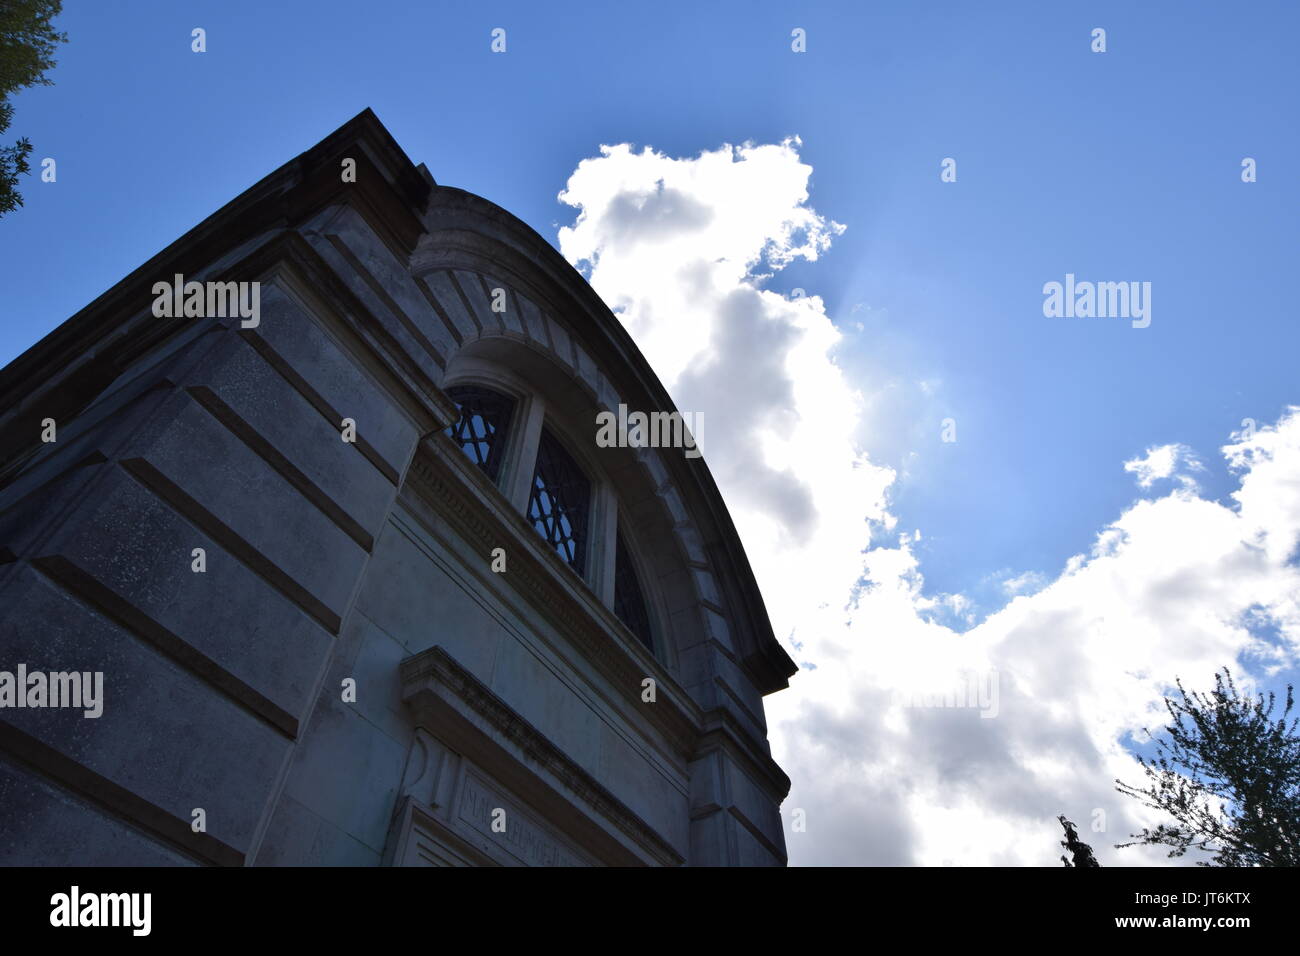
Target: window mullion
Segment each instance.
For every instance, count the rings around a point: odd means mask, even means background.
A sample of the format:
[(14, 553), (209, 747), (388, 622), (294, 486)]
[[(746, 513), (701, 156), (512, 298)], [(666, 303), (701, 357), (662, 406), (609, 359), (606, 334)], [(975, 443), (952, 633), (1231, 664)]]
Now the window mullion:
[(594, 496), (593, 515), (596, 524), (592, 538), (592, 566), (595, 573), (592, 585), (601, 603), (612, 610), (614, 606), (615, 580), (615, 570), (618, 500), (613, 488), (608, 482), (601, 481)]
[(525, 402), (520, 415), (521, 423), (507, 474), (506, 483), (502, 486), (516, 511), (526, 515), (527, 513), (545, 410), (545, 403), (538, 395), (532, 395)]

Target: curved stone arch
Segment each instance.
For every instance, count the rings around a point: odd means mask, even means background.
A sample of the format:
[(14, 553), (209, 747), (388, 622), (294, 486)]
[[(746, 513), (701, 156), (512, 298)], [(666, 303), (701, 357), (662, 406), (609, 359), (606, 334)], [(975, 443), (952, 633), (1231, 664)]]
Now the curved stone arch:
[[(407, 270), (432, 308), (458, 329), (453, 355), (471, 342), (495, 338), (513, 340), (554, 359), (577, 388), (594, 397), (594, 408), (615, 411), (620, 403), (645, 411), (674, 411), (676, 407), (625, 328), (585, 280), (556, 250), (531, 228), (501, 207), (463, 190), (439, 186), (431, 192), (421, 220), (425, 230), (407, 258)], [(670, 607), (667, 612), (676, 634), (687, 628), (698, 641), (681, 658), (681, 679), (702, 706), (729, 706), (713, 685), (723, 671), (730, 686), (752, 686), (742, 708), (763, 736), (761, 695), (785, 686), (795, 667), (775, 639), (738, 536), (706, 465), (668, 461), (661, 449), (637, 449), (634, 456), (646, 473), (655, 498), (667, 509), (680, 575), (691, 583), (692, 608)], [(449, 287), (438, 275), (459, 271), (481, 275), (479, 286), (508, 288), (510, 302), (519, 306), (518, 314), (472, 316), (465, 300), (479, 298), (456, 282), (457, 296), (444, 306), (437, 292)], [(749, 679), (738, 677), (737, 667), (751, 674)]]

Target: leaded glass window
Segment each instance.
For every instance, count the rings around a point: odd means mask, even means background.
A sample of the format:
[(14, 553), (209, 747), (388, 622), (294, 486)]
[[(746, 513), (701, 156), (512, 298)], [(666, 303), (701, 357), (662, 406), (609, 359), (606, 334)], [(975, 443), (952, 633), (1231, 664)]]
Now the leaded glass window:
[(541, 432), (528, 509), (528, 519), (553, 549), (580, 575), (584, 572), (589, 503), (591, 496), (591, 484), (567, 450), (549, 431), (543, 428)]
[(648, 613), (639, 581), (627, 551), (623, 536), (618, 534), (616, 546), (614, 603), (614, 609), (617, 616), (648, 650), (654, 651)]
[(496, 481), (504, 451), (505, 441), (515, 403), (512, 398), (479, 386), (452, 386), (446, 392), (461, 410), (461, 418), (447, 429), (448, 436), (459, 445), (468, 457), (480, 467), (491, 480)]

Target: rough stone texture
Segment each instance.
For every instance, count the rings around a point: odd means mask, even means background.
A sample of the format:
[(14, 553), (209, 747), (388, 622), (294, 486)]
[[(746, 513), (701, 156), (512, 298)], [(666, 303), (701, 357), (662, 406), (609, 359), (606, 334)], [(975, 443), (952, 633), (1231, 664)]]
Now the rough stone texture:
[(6, 811), (5, 827), (0, 831), (0, 866), (30, 865), (35, 860), (46, 866), (195, 866), (195, 861), (165, 846), (91, 803), (5, 759), (0, 758), (0, 804)]
[(354, 360), (350, 359), (319, 324), (275, 286), (263, 286), (261, 324), (246, 335), (262, 340), (312, 394), (320, 397), (332, 411), (329, 421), (340, 429), (343, 417), (352, 418), (357, 424), (358, 435), (375, 448), (387, 464), (397, 473), (404, 470), (418, 434), (410, 421), (395, 409), (392, 402)]
[[(213, 355), (204, 368), (191, 377), (189, 388), (209, 410), (224, 415), (223, 405), (238, 419), (235, 427), (264, 439), (329, 501), (372, 536), (380, 531), (396, 490), (351, 444), (341, 441), (339, 423), (327, 421), (281, 376), (273, 370), (246, 342), (227, 336), (221, 351)], [(367, 437), (368, 416), (363, 413), (358, 423), (359, 434)], [(208, 391), (220, 401), (219, 405), (209, 400)]]
[(7, 738), (15, 732), (61, 754), (91, 772), (132, 793), (155, 809), (188, 827), (195, 807), (206, 810), (208, 833), (239, 853), (247, 853), (278, 766), (289, 748), (288, 741), (244, 709), (125, 630), (89, 608), (28, 566), (7, 585), (5, 598), (13, 610), (0, 625), (0, 639), (8, 661), (24, 662), (29, 670), (103, 673), (103, 714), (89, 719), (79, 711), (61, 708), (7, 708), (1, 712)]
[[(267, 698), (298, 720), (304, 715), (330, 644), (329, 634), (213, 540), (192, 527), (120, 469), (113, 468), (97, 491), (94, 509), (77, 525), (64, 529), (68, 541), (54, 540), (50, 548), (139, 610), (208, 662), (212, 671), (221, 671)], [(203, 548), (206, 571), (197, 574), (193, 569), (193, 549)], [(240, 601), (213, 601), (214, 593), (241, 597)]]
[(127, 461), (142, 461), (170, 481), (335, 614), (342, 616), (366, 557), (361, 547), (304, 498), (292, 484), (188, 395), (178, 392), (168, 408), (175, 415), (154, 441), (133, 443)]

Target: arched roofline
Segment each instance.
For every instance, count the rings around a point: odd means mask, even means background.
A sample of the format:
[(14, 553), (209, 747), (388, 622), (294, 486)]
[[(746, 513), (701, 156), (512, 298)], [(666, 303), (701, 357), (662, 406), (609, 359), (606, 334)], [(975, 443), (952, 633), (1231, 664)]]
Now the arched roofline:
[[(627, 330), (581, 274), (556, 249), (526, 223), (493, 202), (461, 189), (439, 185), (432, 191), (423, 217), (427, 232), (421, 236), (408, 262), (415, 277), (440, 270), (468, 269), (490, 274), (527, 296), (549, 315), (557, 318), (576, 335), (615, 391), (633, 410), (673, 412), (679, 411)], [(728, 614), (736, 630), (737, 652), (765, 694), (784, 688), (797, 668), (774, 636), (758, 585), (728, 510), (704, 457), (689, 459), (683, 455), (655, 453), (682, 497), (686, 511), (704, 536), (708, 565), (724, 591)], [(612, 408), (609, 395), (599, 383), (592, 390), (598, 405)], [(483, 335), (511, 335), (507, 328)], [(582, 377), (575, 368), (574, 378), (583, 385)]]

